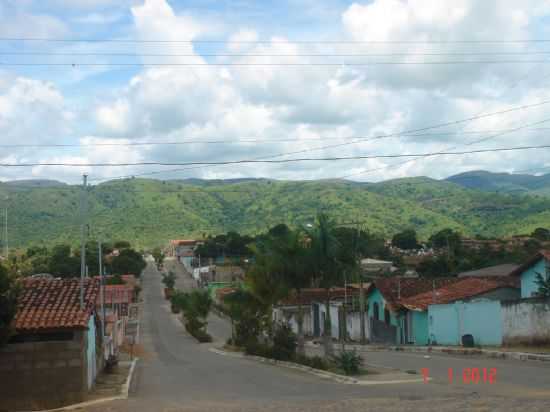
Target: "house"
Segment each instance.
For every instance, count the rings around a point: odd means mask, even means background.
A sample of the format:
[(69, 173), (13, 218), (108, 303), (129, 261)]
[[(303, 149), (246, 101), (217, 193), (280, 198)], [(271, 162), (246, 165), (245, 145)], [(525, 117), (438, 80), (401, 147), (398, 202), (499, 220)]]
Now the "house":
[[(308, 336), (318, 337), (323, 336), (325, 320), (327, 315), (326, 310), (326, 306), (327, 290), (323, 288), (307, 288), (302, 290), (300, 298), (294, 293), (274, 306), (273, 313), (273, 320), (288, 323), (296, 334), (297, 332), (297, 317), (300, 303), (303, 307), (304, 319), (303, 326), (305, 335)], [(331, 336), (336, 339), (340, 339), (344, 336), (358, 339), (358, 327), (359, 316), (351, 310), (353, 301), (358, 293), (351, 288), (336, 287), (329, 290), (329, 297), (330, 303), (329, 307), (331, 319)], [(345, 310), (346, 322), (343, 322), (344, 314)]]
[(175, 257), (179, 262), (185, 266), (188, 271), (192, 271), (192, 264), (195, 257), (194, 254), (195, 248), (202, 243), (196, 240), (188, 239), (182, 240), (171, 240), (170, 243), (169, 254)]
[[(443, 278), (433, 279), (402, 277), (392, 277), (388, 278), (380, 278), (373, 281), (367, 292), (367, 313), (370, 341), (377, 343), (385, 343), (394, 344), (411, 340), (420, 341), (420, 337), (427, 335), (427, 322), (425, 318), (414, 311), (403, 315), (401, 309), (400, 300), (429, 291), (449, 283), (456, 282), (456, 278)], [(412, 325), (417, 325), (413, 330)]]
[(22, 283), (22, 289), (18, 302), (18, 309), (13, 323), (15, 333), (6, 345), (0, 349), (0, 395), (2, 409), (13, 410), (25, 410), (50, 409), (85, 400), (88, 392), (93, 386), (97, 372), (102, 366), (101, 347), (102, 343), (98, 317), (96, 311), (96, 302), (99, 291), (99, 282), (95, 279), (84, 280), (83, 305), (80, 304), (80, 279), (25, 279)]
[(364, 273), (369, 275), (384, 273), (392, 271), (393, 263), (390, 261), (386, 261), (368, 258), (360, 260), (360, 266)]
[(460, 278), (467, 277), (483, 277), (504, 276), (508, 276), (519, 267), (519, 265), (513, 264), (500, 264), (479, 269), (462, 272), (456, 276)]
[(537, 274), (539, 274), (547, 279), (550, 277), (550, 250), (541, 250), (533, 256), (526, 262), (510, 273), (511, 276), (515, 276), (521, 278), (521, 297), (524, 298), (536, 297), (538, 292), (539, 287), (536, 282)]
[[(520, 297), (519, 284), (516, 278), (506, 277), (480, 278), (474, 277), (466, 277), (443, 285), (430, 291), (399, 300), (401, 319), (401, 329), (400, 343), (421, 345), (432, 344), (460, 344), (462, 336), (466, 334), (471, 334), (476, 342), (487, 345), (500, 343), (502, 339), (500, 329), (500, 301), (516, 299)], [(472, 305), (463, 305), (468, 302), (476, 302)]]

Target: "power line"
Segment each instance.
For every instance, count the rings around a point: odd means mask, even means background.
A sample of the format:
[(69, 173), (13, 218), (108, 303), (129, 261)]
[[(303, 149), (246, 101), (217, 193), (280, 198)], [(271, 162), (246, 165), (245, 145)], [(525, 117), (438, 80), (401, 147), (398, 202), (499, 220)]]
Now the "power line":
[(237, 67), (340, 67), (344, 66), (355, 67), (359, 67), (397, 65), (436, 65), (489, 64), (546, 64), (550, 63), (548, 60), (480, 60), (476, 61), (460, 60), (450, 60), (448, 61), (433, 61), (429, 62), (423, 61), (390, 61), (358, 62), (317, 63), (313, 62), (301, 63), (245, 63), (223, 62), (183, 63), (121, 63), (111, 62), (89, 63), (84, 62), (52, 63), (24, 63), (0, 62), (0, 66), (13, 67), (71, 67), (75, 68), (82, 67), (141, 67), (145, 68), (150, 67), (206, 67), (210, 66)]
[(469, 151), (453, 152), (437, 152), (406, 154), (372, 155), (341, 157), (305, 158), (279, 159), (275, 160), (271, 159), (256, 160), (252, 159), (245, 159), (229, 161), (221, 161), (215, 162), (211, 161), (193, 162), (159, 162), (155, 161), (147, 162), (121, 163), (54, 163), (26, 163), (12, 164), (0, 163), (0, 167), (24, 167), (47, 166), (80, 167), (119, 167), (142, 166), (167, 166), (206, 165), (225, 165), (255, 163), (290, 163), (310, 161), (334, 161), (391, 158), (426, 157), (441, 155), (460, 155), (475, 154), (479, 153), (516, 151), (536, 149), (543, 149), (550, 148), (550, 145), (539, 145), (537, 146), (523, 146), (473, 150)]
[(80, 56), (121, 57), (133, 57), (137, 58), (144, 57), (322, 57), (326, 58), (339, 57), (353, 58), (354, 57), (397, 57), (420, 56), (512, 56), (535, 55), (549, 55), (550, 51), (495, 51), (473, 52), (415, 52), (409, 53), (405, 52), (383, 53), (351, 53), (346, 54), (332, 53), (318, 53), (314, 54), (306, 53), (285, 54), (231, 53), (168, 53), (116, 52), (46, 52), (32, 51), (28, 52), (14, 51), (0, 51), (0, 55), (7, 56)]
[[(65, 143), (9, 144), (0, 144), (0, 148), (16, 149), (19, 148), (76, 148), (99, 147), (113, 147), (152, 146), (159, 146), (203, 144), (207, 145), (222, 144), (232, 145), (237, 144), (255, 143), (259, 144), (292, 142), (297, 143), (309, 141), (338, 140), (347, 140), (362, 139), (366, 141), (372, 138), (367, 136), (317, 136), (319, 137), (303, 138), (273, 139), (251, 138), (238, 138), (231, 140), (215, 140), (211, 137), (204, 140), (199, 139), (187, 140), (191, 138), (184, 137), (182, 141), (155, 141), (133, 142), (82, 143)], [(502, 129), (500, 130), (485, 130), (454, 132), (411, 133), (405, 133), (390, 137), (413, 137), (436, 136), (447, 136), (451, 135), (455, 136), (471, 134), (496, 133), (514, 131), (517, 129)], [(523, 129), (523, 131), (532, 132), (548, 131), (550, 128), (546, 127), (541, 127), (537, 128), (529, 128)]]
[(166, 43), (209, 44), (223, 44), (227, 43), (232, 44), (518, 44), (541, 43), (550, 43), (550, 39), (477, 39), (455, 40), (430, 40), (426, 39), (422, 40), (346, 40), (342, 39), (336, 40), (232, 40), (211, 39), (213, 40), (189, 39), (182, 39), (178, 40), (170, 39), (134, 39), (112, 38), (57, 38), (35, 37), (1, 37), (0, 41), (11, 42), (48, 42), (71, 43)]

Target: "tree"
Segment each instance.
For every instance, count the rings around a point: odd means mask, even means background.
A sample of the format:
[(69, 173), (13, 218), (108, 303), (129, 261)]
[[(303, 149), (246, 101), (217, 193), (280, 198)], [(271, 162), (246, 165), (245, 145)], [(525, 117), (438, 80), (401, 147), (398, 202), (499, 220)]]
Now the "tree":
[(19, 291), (19, 288), (13, 276), (10, 276), (7, 270), (0, 264), (0, 346), (6, 343), (12, 332), (11, 324), (17, 312), (17, 299)]
[(152, 254), (153, 257), (157, 265), (157, 266), (161, 266), (164, 260), (165, 256), (161, 249), (158, 247), (157, 247), (153, 249)]
[(545, 228), (540, 228), (540, 227), (535, 229), (531, 235), (531, 236), (540, 241), (550, 241), (550, 230)]
[(538, 286), (537, 295), (541, 297), (550, 298), (550, 264), (547, 264), (545, 268), (545, 273), (543, 274), (537, 272), (535, 282)]
[(429, 241), (430, 245), (434, 248), (439, 249), (444, 248), (449, 250), (449, 253), (456, 254), (460, 253), (462, 242), (460, 233), (449, 228), (446, 228), (430, 236)]
[(162, 282), (168, 290), (169, 289), (173, 289), (175, 285), (176, 279), (176, 275), (174, 272), (170, 271), (169, 272), (168, 274), (163, 274), (162, 277)]
[(321, 287), (325, 289), (326, 293), (325, 306), (326, 312), (323, 338), (324, 344), (325, 356), (329, 357), (333, 355), (333, 350), (331, 333), (330, 298), (330, 288), (342, 282), (344, 271), (352, 269), (357, 262), (351, 262), (347, 260), (345, 251), (342, 247), (335, 235), (335, 224), (326, 214), (322, 213), (318, 215), (316, 225), (312, 231), (308, 234), (311, 241), (311, 261), (315, 276)]
[(48, 264), (49, 268), (49, 272), (55, 276), (63, 277), (63, 278), (80, 276), (80, 260), (78, 257), (71, 255), (71, 248), (67, 245), (57, 245), (52, 248), (50, 255)]
[(271, 250), (272, 270), (282, 278), (288, 288), (295, 292), (298, 303), (298, 314), (297, 319), (298, 335), (298, 353), (305, 354), (303, 326), (304, 314), (301, 299), (302, 289), (306, 288), (310, 286), (313, 278), (313, 273), (309, 266), (309, 250), (306, 246), (306, 240), (303, 233), (287, 230), (279, 232), (277, 237), (272, 237), (269, 242), (269, 247)]
[(114, 242), (113, 247), (116, 249), (127, 249), (131, 248), (131, 246), (130, 242), (122, 240), (120, 240)]
[(261, 332), (262, 326), (265, 322), (265, 318), (271, 316), (267, 312), (266, 305), (262, 302), (252, 293), (243, 289), (238, 289), (233, 292), (224, 296), (223, 303), (226, 311), (231, 319), (232, 329), (232, 343), (237, 346), (246, 346), (256, 343)]
[(132, 249), (124, 249), (120, 251), (119, 255), (114, 257), (111, 264), (113, 274), (133, 274), (137, 277), (139, 277), (146, 266), (146, 263), (141, 254), (136, 251)]
[(417, 239), (416, 231), (413, 229), (408, 229), (394, 235), (392, 239), (392, 246), (405, 250), (416, 249), (420, 248)]

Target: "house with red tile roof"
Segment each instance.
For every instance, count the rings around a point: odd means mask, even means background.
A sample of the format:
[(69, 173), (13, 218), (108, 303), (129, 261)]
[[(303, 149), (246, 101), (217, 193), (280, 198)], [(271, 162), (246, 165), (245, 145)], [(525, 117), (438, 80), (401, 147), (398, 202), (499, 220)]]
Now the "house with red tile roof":
[(80, 302), (80, 279), (25, 279), (22, 283), (22, 290), (18, 300), (18, 308), (13, 324), (14, 334), (6, 346), (0, 349), (0, 396), (2, 407), (11, 410), (30, 410), (55, 408), (84, 400), (88, 391), (92, 388), (98, 370), (101, 366), (101, 337), (99, 331), (99, 319), (96, 313), (96, 300), (99, 293), (99, 282), (94, 279), (85, 279), (83, 291), (83, 306)]

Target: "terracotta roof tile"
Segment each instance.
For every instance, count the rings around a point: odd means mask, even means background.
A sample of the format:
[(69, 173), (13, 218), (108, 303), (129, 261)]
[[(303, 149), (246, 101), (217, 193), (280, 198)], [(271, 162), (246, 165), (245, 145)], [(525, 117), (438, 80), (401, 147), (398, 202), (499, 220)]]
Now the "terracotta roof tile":
[(519, 288), (519, 282), (517, 278), (508, 277), (490, 278), (482, 278), (477, 277), (473, 278), (464, 278), (457, 282), (448, 284), (435, 289), (426, 292), (399, 300), (397, 304), (412, 310), (426, 310), (430, 304), (441, 304), (450, 303), (459, 300), (469, 299), (487, 292), (504, 287), (509, 288)]
[(434, 286), (437, 288), (450, 284), (455, 283), (460, 279), (454, 277), (450, 278), (437, 278), (433, 279), (421, 278), (413, 278), (392, 277), (388, 278), (375, 279), (370, 289), (376, 288), (380, 291), (389, 307), (391, 309), (395, 311), (400, 308), (399, 300), (403, 299), (429, 291), (433, 290)]
[[(290, 306), (294, 306), (300, 304), (304, 305), (308, 305), (314, 302), (324, 302), (326, 299), (326, 289), (322, 288), (308, 288), (302, 290), (301, 295), (299, 300), (296, 294), (292, 294), (287, 298), (282, 300), (278, 305)], [(348, 287), (347, 293), (345, 288), (342, 287), (330, 288), (330, 300), (339, 299), (343, 299), (346, 295), (351, 296), (358, 293), (358, 291)]]
[(80, 309), (80, 279), (25, 279), (22, 283), (22, 291), (18, 301), (18, 310), (14, 321), (16, 332), (27, 332), (60, 329), (87, 328), (89, 319), (93, 312), (97, 295), (99, 291), (99, 282), (94, 279), (86, 279), (84, 285), (84, 309)]

